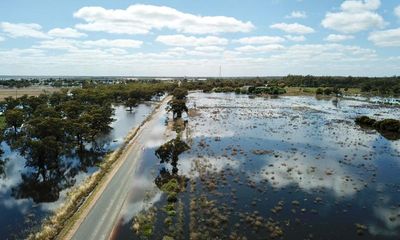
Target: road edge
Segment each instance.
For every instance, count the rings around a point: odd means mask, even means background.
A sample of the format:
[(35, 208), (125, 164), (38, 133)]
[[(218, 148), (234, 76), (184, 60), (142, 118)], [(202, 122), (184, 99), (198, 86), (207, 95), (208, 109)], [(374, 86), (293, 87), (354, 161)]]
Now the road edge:
[[(78, 199), (71, 200), (67, 198), (63, 204), (55, 212), (49, 219), (45, 220), (39, 232), (30, 235), (27, 239), (71, 239), (81, 224), (87, 216), (96, 202), (103, 192), (108, 184), (125, 161), (131, 148), (134, 147), (135, 140), (145, 126), (154, 116), (159, 110), (162, 105), (169, 101), (171, 97), (167, 96), (160, 102), (139, 126), (131, 129), (125, 138), (124, 143), (119, 148), (105, 157), (104, 165), (100, 166), (100, 170), (90, 176), (82, 183), (74, 188), (67, 194), (68, 196), (72, 195), (74, 191), (79, 191), (81, 187), (84, 187), (82, 191), (88, 191), (84, 194)], [(71, 207), (67, 205), (72, 201), (72, 203), (80, 202), (75, 205), (72, 212), (68, 212)], [(90, 191), (85, 190), (85, 187), (91, 189)]]

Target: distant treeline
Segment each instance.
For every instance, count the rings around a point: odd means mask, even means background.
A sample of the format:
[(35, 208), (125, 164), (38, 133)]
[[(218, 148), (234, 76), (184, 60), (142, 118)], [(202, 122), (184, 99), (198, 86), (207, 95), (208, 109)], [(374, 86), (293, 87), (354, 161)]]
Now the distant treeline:
[[(194, 80), (179, 78), (174, 81), (180, 80), (183, 87), (189, 90), (203, 90), (209, 92), (215, 89), (222, 89), (234, 91), (244, 86), (248, 86), (261, 87), (267, 84), (271, 87), (297, 87), (336, 88), (342, 89), (351, 88), (357, 88), (364, 92), (380, 95), (400, 95), (400, 76), (386, 77), (354, 77), (350, 76), (346, 77), (332, 76), (313, 76), (289, 75), (285, 77), (248, 77), (226, 78), (209, 78), (206, 80)], [(63, 79), (57, 78), (41, 79), (1, 80), (0, 85), (7, 87), (25, 87), (33, 85), (39, 85), (59, 87), (82, 86), (80, 87), (108, 84), (115, 84), (135, 82), (143, 83), (166, 82), (171, 82), (170, 80), (166, 81), (146, 79), (138, 80), (134, 80), (111, 78), (97, 79), (69, 78)]]
[(17, 80), (12, 79), (10, 80), (2, 80), (0, 81), (0, 85), (4, 87), (14, 88), (17, 87), (17, 88), (28, 87), (34, 84), (40, 83), (39, 82), (39, 80), (25, 80), (27, 79)]
[(143, 80), (137, 81), (129, 79), (109, 78), (104, 78), (99, 79), (83, 78), (51, 78), (41, 79), (37, 78), (7, 79), (0, 80), (0, 86), (7, 88), (20, 88), (34, 86), (38, 86), (61, 87), (83, 87), (86, 85), (93, 85), (112, 84), (127, 83), (136, 82), (140, 82), (144, 83), (147, 82), (151, 83), (158, 82), (157, 80)]
[(359, 88), (363, 92), (368, 92), (377, 94), (394, 95), (400, 95), (400, 76), (388, 77), (378, 77), (374, 78), (362, 77), (331, 77), (309, 76), (311, 75), (306, 76), (290, 75), (281, 79), (273, 80), (275, 83), (291, 87), (313, 87), (324, 88), (328, 87), (335, 88)]
[(270, 87), (304, 87), (327, 88), (338, 89), (359, 88), (362, 92), (371, 93), (379, 95), (400, 95), (400, 77), (396, 76), (392, 77), (377, 77), (373, 78), (365, 77), (333, 77), (311, 76), (289, 75), (285, 77), (266, 78), (262, 77), (246, 78), (222, 79), (211, 79), (204, 81), (183, 81), (183, 87), (184, 87), (190, 90), (198, 90), (211, 91), (214, 89), (234, 90), (244, 86), (251, 86), (258, 87), (268, 85)]
[(214, 79), (202, 80), (192, 81), (182, 80), (182, 87), (191, 90), (202, 90), (206, 92), (210, 92), (215, 89), (222, 90), (219, 92), (234, 92), (238, 88), (245, 86), (250, 86), (259, 87), (264, 86), (270, 82), (272, 78), (262, 78), (257, 77), (253, 78), (234, 78)]

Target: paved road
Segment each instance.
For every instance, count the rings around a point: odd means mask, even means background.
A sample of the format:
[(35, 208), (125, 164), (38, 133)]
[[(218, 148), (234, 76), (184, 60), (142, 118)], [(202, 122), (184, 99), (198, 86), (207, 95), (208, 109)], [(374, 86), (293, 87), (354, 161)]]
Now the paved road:
[(152, 129), (157, 123), (164, 112), (163, 110), (168, 99), (165, 99), (159, 109), (155, 112), (150, 120), (144, 124), (138, 132), (131, 146), (128, 150), (127, 156), (121, 166), (117, 171), (93, 206), (88, 214), (73, 235), (71, 239), (82, 240), (97, 240), (108, 239), (115, 224), (121, 209), (128, 196), (131, 177), (142, 155), (144, 144), (147, 141)]

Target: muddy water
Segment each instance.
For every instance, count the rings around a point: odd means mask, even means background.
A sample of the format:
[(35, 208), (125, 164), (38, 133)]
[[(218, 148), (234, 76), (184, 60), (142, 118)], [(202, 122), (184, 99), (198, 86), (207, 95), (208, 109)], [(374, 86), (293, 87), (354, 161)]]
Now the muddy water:
[[(246, 95), (193, 93), (189, 95), (188, 107), (196, 107), (196, 114), (190, 117), (188, 130), (191, 149), (180, 155), (178, 163), (178, 176), (187, 178), (186, 190), (179, 193), (174, 212), (166, 210), (168, 203), (166, 196), (154, 183), (162, 168), (154, 154), (156, 147), (147, 149), (142, 175), (144, 180), (132, 181), (132, 196), (135, 200), (124, 210), (117, 230), (116, 239), (141, 239), (144, 235), (154, 240), (169, 236), (178, 239), (245, 239), (264, 239), (272, 237), (286, 239), (354, 239), (359, 237), (363, 239), (400, 239), (400, 141), (389, 141), (373, 130), (364, 130), (354, 124), (354, 118), (359, 115), (366, 115), (376, 118), (400, 118), (400, 108), (386, 107), (354, 100), (318, 99), (311, 97), (248, 98)], [(138, 228), (137, 219), (149, 219), (141, 223), (146, 229)], [(136, 195), (137, 188), (141, 188), (141, 194)]]
[[(115, 149), (120, 146), (124, 138), (131, 128), (139, 125), (151, 112), (153, 108), (153, 104), (141, 104), (131, 112), (127, 111), (123, 106), (115, 106), (115, 120), (111, 125), (112, 129), (110, 133), (101, 137), (97, 141), (100, 152), (89, 152), (80, 160), (77, 156), (72, 156), (62, 160), (66, 165), (65, 169), (60, 170), (65, 175), (52, 181), (54, 185), (53, 190), (51, 193), (35, 187), (37, 183), (23, 179), (21, 174), (32, 171), (25, 167), (25, 159), (19, 155), (18, 151), (12, 151), (5, 142), (1, 143), (2, 148), (5, 152), (3, 159), (9, 158), (5, 165), (5, 175), (0, 180), (0, 239), (22, 239), (33, 228), (40, 226), (40, 222), (62, 203), (68, 188), (83, 181), (89, 175), (97, 170), (97, 165), (101, 160), (104, 153)], [(18, 194), (13, 194), (13, 189), (18, 190)]]

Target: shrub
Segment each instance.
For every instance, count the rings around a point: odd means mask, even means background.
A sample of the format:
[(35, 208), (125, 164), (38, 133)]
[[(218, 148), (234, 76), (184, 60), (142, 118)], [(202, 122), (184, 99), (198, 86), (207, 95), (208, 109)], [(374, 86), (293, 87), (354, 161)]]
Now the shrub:
[(378, 121), (373, 125), (375, 129), (382, 131), (395, 132), (399, 132), (400, 134), (400, 122), (399, 120), (391, 119), (384, 119), (386, 120)]
[(391, 119), (386, 119), (378, 121), (377, 121), (366, 116), (363, 116), (356, 118), (355, 122), (361, 126), (362, 127), (367, 126), (365, 127), (373, 128), (376, 130), (386, 138), (390, 140), (396, 140), (400, 139), (400, 122), (399, 120)]
[(372, 127), (376, 122), (376, 120), (372, 119), (367, 116), (360, 116), (362, 117), (357, 117), (355, 121), (357, 124), (364, 125)]
[(323, 90), (325, 96), (326, 95), (331, 95), (333, 91), (331, 88), (327, 88)]

